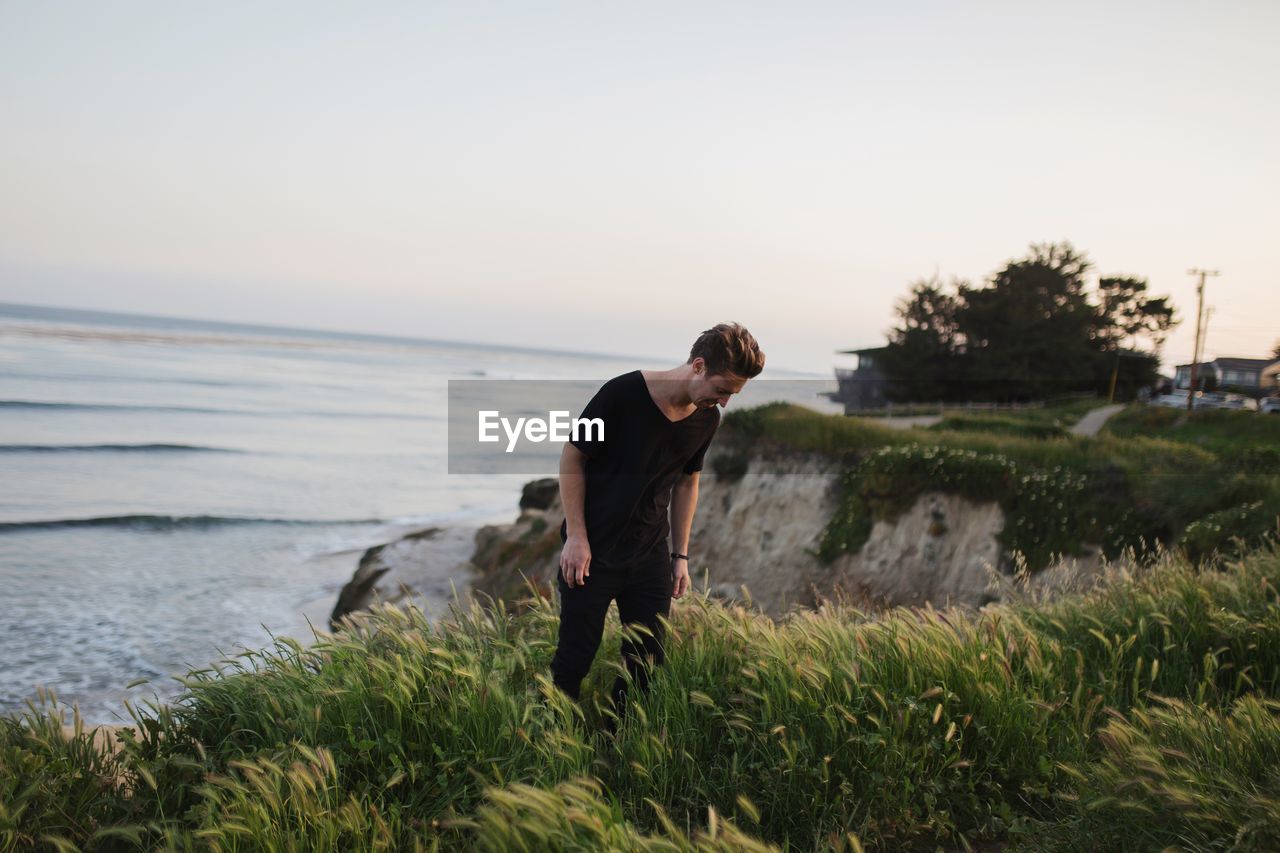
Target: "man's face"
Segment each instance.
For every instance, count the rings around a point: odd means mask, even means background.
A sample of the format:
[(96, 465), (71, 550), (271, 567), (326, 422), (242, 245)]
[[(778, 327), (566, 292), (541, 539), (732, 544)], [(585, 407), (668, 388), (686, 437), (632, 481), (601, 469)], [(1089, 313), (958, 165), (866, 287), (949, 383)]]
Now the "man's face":
[(731, 396), (738, 393), (745, 385), (748, 380), (730, 373), (725, 373), (708, 376), (704, 373), (701, 378), (695, 379), (691, 395), (694, 403), (700, 408), (709, 408), (719, 405), (724, 408), (728, 403)]

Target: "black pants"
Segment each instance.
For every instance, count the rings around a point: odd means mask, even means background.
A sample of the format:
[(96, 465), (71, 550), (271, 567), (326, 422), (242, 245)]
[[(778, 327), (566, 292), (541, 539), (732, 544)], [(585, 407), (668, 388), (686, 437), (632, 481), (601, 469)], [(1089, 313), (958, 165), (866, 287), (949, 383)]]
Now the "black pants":
[[(576, 701), (580, 699), (580, 687), (591, 666), (602, 640), (605, 621), (611, 601), (616, 598), (621, 624), (645, 627), (632, 639), (624, 629), (621, 650), (625, 666), (639, 690), (647, 690), (649, 667), (664, 663), (663, 628), (657, 616), (669, 617), (673, 585), (668, 543), (664, 541), (647, 554), (628, 563), (611, 567), (591, 562), (590, 574), (582, 585), (570, 587), (560, 572), (558, 584), (561, 608), (557, 649), (551, 663), (554, 683)], [(619, 673), (610, 692), (614, 710), (620, 717), (625, 711), (626, 682)]]

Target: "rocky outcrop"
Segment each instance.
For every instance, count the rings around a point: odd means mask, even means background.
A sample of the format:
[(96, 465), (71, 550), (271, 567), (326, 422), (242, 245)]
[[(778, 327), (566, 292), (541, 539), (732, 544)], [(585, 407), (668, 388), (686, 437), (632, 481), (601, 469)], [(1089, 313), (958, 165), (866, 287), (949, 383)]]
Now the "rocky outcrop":
[[(923, 493), (910, 509), (891, 521), (876, 522), (865, 545), (857, 553), (841, 556), (827, 566), (816, 557), (816, 545), (839, 504), (839, 467), (826, 455), (760, 444), (747, 448), (726, 442), (708, 450), (691, 537), (690, 570), (694, 586), (725, 600), (747, 600), (774, 616), (843, 594), (867, 605), (964, 605), (976, 607), (1015, 595), (1046, 594), (1083, 585), (1100, 570), (1097, 550), (1042, 572), (1019, 575), (997, 540), (1006, 520), (998, 503), (973, 503), (955, 495), (938, 492)], [(559, 527), (564, 513), (557, 496), (544, 507), (525, 507), (516, 523), (482, 528), (477, 537), (475, 587), (511, 601), (531, 586), (553, 596), (560, 549)], [(547, 492), (553, 480), (539, 481), (539, 490)]]
[[(975, 503), (949, 493), (931, 492), (920, 495), (909, 509), (890, 521), (876, 521), (863, 548), (825, 565), (816, 555), (817, 542), (839, 506), (839, 464), (827, 456), (759, 442), (747, 446), (727, 439), (708, 450), (690, 542), (690, 571), (694, 586), (722, 599), (748, 601), (773, 616), (842, 596), (864, 605), (980, 605), (1015, 596), (1044, 595), (1085, 585), (1101, 570), (1097, 551), (1034, 574), (1019, 573), (998, 542), (1006, 519), (998, 503)], [(527, 483), (521, 496), (519, 517), (512, 523), (486, 526), (471, 532), (470, 548), (446, 550), (432, 544), (445, 533), (434, 528), (366, 552), (338, 607), (347, 611), (360, 609), (375, 601), (398, 601), (426, 588), (447, 594), (450, 581), (509, 603), (518, 602), (532, 591), (554, 598), (561, 546), (559, 528), (564, 516), (555, 477)]]
[(527, 483), (523, 488), (519, 506), (522, 513), (529, 511), (545, 511), (551, 509), (559, 500), (559, 485), (558, 478), (544, 478)]
[(955, 604), (977, 606), (998, 599), (1003, 556), (998, 537), (1004, 526), (1004, 513), (996, 503), (974, 503), (957, 496), (938, 492), (923, 493), (908, 510), (891, 521), (876, 522), (864, 547), (824, 565), (815, 552), (823, 531), (840, 506), (839, 477), (829, 456), (758, 447), (746, 455), (745, 471), (732, 479), (717, 475), (715, 469), (742, 468), (742, 461), (712, 466), (703, 483), (690, 544), (694, 584), (724, 599), (748, 599), (766, 611), (777, 615), (795, 606), (808, 607), (841, 594), (863, 604), (879, 606), (933, 604), (939, 607)]
[(474, 549), (475, 529), (431, 527), (410, 533), (392, 542), (367, 549), (362, 556), (353, 577), (342, 589), (330, 618), (330, 630), (338, 630), (345, 617), (380, 604), (408, 605), (411, 601), (431, 617), (444, 614), (456, 588), (460, 596), (467, 592), (468, 581), (473, 571), (470, 561)]
[(559, 529), (564, 517), (557, 478), (545, 478), (527, 483), (522, 494), (520, 515), (513, 524), (484, 526), (475, 535), (475, 550), (471, 561), (475, 571), (472, 581), (473, 588), (495, 599), (514, 602), (533, 590), (547, 597), (554, 597), (561, 545)]
[(919, 604), (928, 601), (940, 607), (952, 603), (980, 605), (997, 598), (987, 587), (1002, 562), (1002, 550), (997, 539), (1004, 526), (1004, 513), (995, 502), (973, 503), (955, 495), (933, 492), (920, 495), (910, 509), (892, 521), (876, 522), (865, 545), (856, 553), (839, 558), (832, 568), (833, 583), (861, 594), (896, 604)]

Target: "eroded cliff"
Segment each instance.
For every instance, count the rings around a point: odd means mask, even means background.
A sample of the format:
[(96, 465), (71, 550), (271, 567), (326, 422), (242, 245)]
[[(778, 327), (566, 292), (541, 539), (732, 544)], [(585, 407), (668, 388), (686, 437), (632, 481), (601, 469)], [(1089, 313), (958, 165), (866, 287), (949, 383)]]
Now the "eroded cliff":
[[(740, 443), (725, 441), (708, 451), (690, 543), (690, 570), (695, 586), (723, 599), (748, 599), (769, 614), (780, 615), (795, 606), (812, 606), (841, 592), (870, 605), (980, 605), (1022, 592), (1038, 593), (1086, 584), (1099, 570), (1096, 549), (1086, 549), (1086, 555), (1030, 575), (1016, 576), (1016, 563), (1003, 551), (998, 538), (1006, 521), (1003, 510), (994, 502), (979, 503), (938, 491), (923, 492), (904, 513), (875, 523), (865, 544), (855, 553), (841, 555), (826, 565), (817, 557), (816, 544), (839, 505), (840, 463), (823, 454), (797, 451), (768, 442)], [(529, 485), (546, 499), (539, 504), (524, 500), (517, 522), (482, 528), (476, 536), (474, 588), (513, 601), (529, 583), (553, 596), (560, 549), (559, 526), (564, 514), (552, 479)]]

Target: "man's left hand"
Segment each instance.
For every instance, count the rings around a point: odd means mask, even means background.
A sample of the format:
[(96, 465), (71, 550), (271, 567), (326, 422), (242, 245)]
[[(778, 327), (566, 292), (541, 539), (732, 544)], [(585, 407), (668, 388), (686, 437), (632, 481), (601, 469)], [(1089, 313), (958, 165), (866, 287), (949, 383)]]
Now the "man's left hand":
[(686, 560), (677, 558), (672, 560), (673, 594), (673, 598), (681, 598), (689, 588), (690, 584), (690, 579), (687, 562)]

